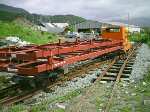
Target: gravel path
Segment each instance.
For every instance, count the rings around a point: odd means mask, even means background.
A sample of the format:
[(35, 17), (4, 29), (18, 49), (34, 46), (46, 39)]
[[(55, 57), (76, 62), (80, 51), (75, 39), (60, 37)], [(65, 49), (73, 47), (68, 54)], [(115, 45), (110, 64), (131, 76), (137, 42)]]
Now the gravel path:
[(71, 81), (67, 81), (63, 86), (55, 86), (54, 89), (56, 91), (49, 93), (41, 92), (41, 93), (33, 97), (35, 98), (31, 99), (33, 100), (37, 103), (41, 102), (45, 100), (51, 99), (55, 99), (61, 96), (63, 96), (70, 92), (80, 89), (90, 86), (92, 84), (92, 80), (97, 78), (98, 76), (107, 65), (103, 65), (102, 64), (101, 69), (96, 69), (92, 71), (91, 71), (84, 77), (79, 77), (75, 78)]
[(147, 72), (148, 72), (148, 68), (150, 65), (150, 49), (148, 45), (144, 44), (142, 44), (142, 46), (138, 49), (137, 53), (138, 51), (136, 58), (135, 63), (134, 63), (132, 72), (130, 78), (132, 80), (137, 80), (142, 79), (144, 74)]

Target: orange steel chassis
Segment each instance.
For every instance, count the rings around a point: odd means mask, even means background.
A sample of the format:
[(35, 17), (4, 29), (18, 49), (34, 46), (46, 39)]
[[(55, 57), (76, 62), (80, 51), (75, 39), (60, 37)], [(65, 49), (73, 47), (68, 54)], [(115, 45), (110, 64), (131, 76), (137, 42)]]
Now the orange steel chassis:
[(27, 76), (32, 76), (37, 75), (40, 73), (54, 70), (54, 69), (78, 62), (84, 60), (92, 59), (108, 53), (113, 52), (119, 50), (123, 50), (123, 42), (120, 40), (112, 40), (114, 41), (106, 40), (95, 40), (85, 41), (81, 41), (77, 39), (75, 42), (66, 42), (62, 43), (59, 41), (58, 43), (52, 44), (48, 44), (37, 46), (35, 45), (18, 48), (13, 47), (3, 48), (0, 49), (0, 71), (16, 72), (17, 74)]

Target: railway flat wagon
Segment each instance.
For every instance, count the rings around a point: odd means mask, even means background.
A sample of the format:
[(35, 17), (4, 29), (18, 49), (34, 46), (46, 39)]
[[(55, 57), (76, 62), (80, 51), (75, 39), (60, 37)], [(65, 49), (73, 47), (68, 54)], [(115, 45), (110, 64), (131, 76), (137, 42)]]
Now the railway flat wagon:
[(110, 27), (112, 28), (107, 28), (103, 29), (102, 34), (102, 39), (100, 39), (81, 41), (79, 39), (75, 39), (77, 40), (73, 42), (67, 42), (61, 43), (61, 40), (57, 43), (47, 44), (38, 46), (36, 45), (26, 46), (18, 48), (14, 47), (16, 46), (11, 47), (3, 48), (0, 49), (0, 70), (3, 71), (11, 72), (15, 72), (19, 75), (24, 76), (35, 76), (41, 73), (52, 71), (57, 68), (67, 66), (74, 63), (85, 60), (93, 59), (97, 57), (99, 57), (106, 54), (120, 50), (127, 51), (131, 46), (128, 40), (127, 33), (124, 27), (120, 27), (116, 28)]

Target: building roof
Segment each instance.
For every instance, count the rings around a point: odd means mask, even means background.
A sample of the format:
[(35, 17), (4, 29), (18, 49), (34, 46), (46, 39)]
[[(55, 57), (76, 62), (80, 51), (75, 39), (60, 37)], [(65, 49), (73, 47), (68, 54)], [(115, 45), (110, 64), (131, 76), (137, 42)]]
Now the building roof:
[(116, 26), (120, 26), (133, 27), (138, 27), (136, 28), (140, 27), (138, 26), (127, 24), (120, 22), (106, 22), (103, 24), (108, 24)]
[(56, 33), (60, 33), (64, 31), (65, 30), (68, 25), (69, 27), (69, 24), (67, 23), (41, 23), (44, 28), (47, 29), (48, 32)]
[(88, 20), (88, 21), (83, 22), (75, 25), (76, 28), (79, 29), (83, 29), (96, 28), (100, 28), (102, 24), (103, 23), (101, 23), (97, 21)]
[(70, 25), (67, 23), (51, 23), (54, 25), (58, 27), (63, 28), (68, 27)]

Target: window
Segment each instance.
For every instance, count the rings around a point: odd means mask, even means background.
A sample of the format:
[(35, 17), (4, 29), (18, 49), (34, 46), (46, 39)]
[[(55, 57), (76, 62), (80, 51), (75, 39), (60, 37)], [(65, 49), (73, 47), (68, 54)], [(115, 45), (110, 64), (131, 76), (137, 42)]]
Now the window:
[(120, 32), (120, 29), (118, 28), (108, 28), (107, 27), (106, 32)]

